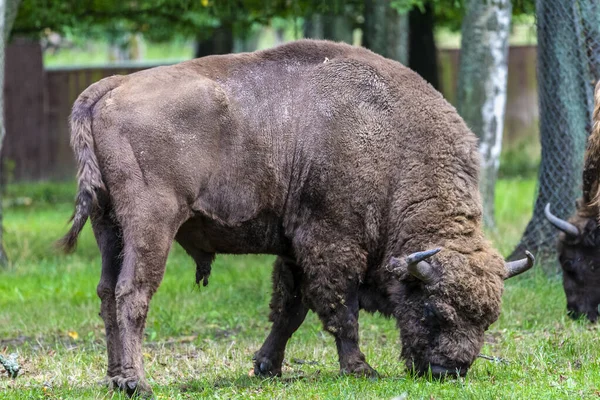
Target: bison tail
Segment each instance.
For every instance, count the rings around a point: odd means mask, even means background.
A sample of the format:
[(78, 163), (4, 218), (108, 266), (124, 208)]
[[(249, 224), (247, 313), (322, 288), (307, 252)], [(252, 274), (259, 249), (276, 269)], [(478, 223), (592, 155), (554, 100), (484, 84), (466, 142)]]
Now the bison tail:
[(600, 80), (595, 87), (594, 98), (594, 108), (592, 122), (592, 130), (587, 142), (585, 157), (583, 176), (583, 198), (584, 204), (591, 205), (595, 207), (600, 206), (600, 187), (599, 183), (600, 175)]
[(106, 94), (120, 84), (123, 76), (113, 76), (102, 80), (90, 86), (78, 97), (73, 106), (70, 121), (71, 138), (70, 143), (76, 158), (77, 168), (78, 192), (76, 199), (74, 212), (71, 218), (72, 226), (66, 235), (57, 243), (67, 253), (73, 251), (76, 245), (78, 236), (92, 212), (98, 205), (97, 191), (107, 191), (103, 180), (94, 148), (94, 140), (92, 132), (92, 110), (96, 103)]

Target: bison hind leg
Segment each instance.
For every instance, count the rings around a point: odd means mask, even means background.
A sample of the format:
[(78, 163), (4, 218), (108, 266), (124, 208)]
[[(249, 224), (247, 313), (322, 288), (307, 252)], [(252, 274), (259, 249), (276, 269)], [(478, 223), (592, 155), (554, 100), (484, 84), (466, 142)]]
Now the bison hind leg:
[(260, 349), (253, 357), (254, 373), (259, 376), (266, 377), (280, 376), (282, 372), (282, 366), (287, 342), (304, 321), (308, 310), (302, 300), (301, 291), (302, 274), (295, 261), (278, 257), (275, 262), (272, 277), (273, 290), (270, 305), (271, 310), (270, 319), (272, 323), (271, 331)]
[(100, 316), (104, 322), (105, 326), (108, 367), (105, 381), (110, 387), (114, 378), (120, 377), (122, 364), (121, 359), (121, 344), (120, 333), (117, 318), (116, 288), (118, 277), (122, 262), (121, 256), (123, 248), (120, 227), (114, 223), (107, 214), (92, 216), (92, 226), (95, 237), (102, 256), (102, 268), (101, 277), (97, 287), (97, 295), (101, 299)]

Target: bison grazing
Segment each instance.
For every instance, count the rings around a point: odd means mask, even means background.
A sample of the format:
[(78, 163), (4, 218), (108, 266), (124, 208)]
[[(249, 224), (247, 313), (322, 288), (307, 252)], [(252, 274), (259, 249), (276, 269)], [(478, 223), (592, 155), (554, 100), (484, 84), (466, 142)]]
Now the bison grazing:
[(485, 330), (499, 317), (504, 280), (532, 267), (533, 257), (507, 264), (483, 237), (478, 189), (479, 158), (475, 138), (452, 106), (417, 74), (399, 64), (361, 48), (324, 41), (303, 40), (260, 52), (200, 58), (174, 65), (106, 78), (85, 90), (75, 102), (71, 118), (72, 146), (77, 157), (79, 187), (73, 224), (62, 244), (70, 250), (89, 215), (102, 256), (102, 274), (98, 289), (107, 338), (109, 381), (129, 393), (151, 394), (142, 366), (142, 338), (149, 302), (161, 282), (170, 245), (175, 239), (197, 263), (197, 281), (207, 278), (215, 253), (270, 253), (278, 256), (273, 273), (272, 330), (253, 360), (256, 375), (279, 376), (287, 341), (302, 323), (309, 309), (317, 313), (326, 329), (335, 339), (342, 373), (371, 376), (375, 374), (358, 347), (358, 316), (360, 308), (396, 318), (402, 339), (402, 356), (410, 369), (435, 376), (465, 374), (481, 350)]
[(546, 216), (551, 223), (561, 231), (557, 246), (559, 259), (563, 272), (563, 284), (567, 300), (567, 308), (569, 315), (575, 318), (585, 316), (594, 323), (599, 317), (600, 293), (600, 265), (600, 233), (599, 216), (600, 192), (599, 188), (600, 174), (600, 81), (595, 88), (595, 103), (592, 132), (588, 140), (583, 173), (583, 197), (577, 201), (577, 207), (576, 214), (567, 221), (562, 220), (551, 213), (550, 204), (546, 205), (545, 212)]

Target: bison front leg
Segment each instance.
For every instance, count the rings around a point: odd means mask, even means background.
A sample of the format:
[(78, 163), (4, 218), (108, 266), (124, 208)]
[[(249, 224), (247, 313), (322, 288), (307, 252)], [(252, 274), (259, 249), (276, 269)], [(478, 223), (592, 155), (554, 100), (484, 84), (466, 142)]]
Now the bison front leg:
[(101, 302), (100, 315), (104, 322), (105, 327), (108, 362), (107, 375), (106, 379), (109, 386), (112, 387), (114, 382), (121, 374), (121, 358), (120, 354), (122, 350), (118, 325), (117, 318), (115, 291), (119, 272), (121, 268), (121, 261), (120, 257), (122, 250), (122, 245), (121, 236), (118, 228), (107, 215), (92, 217), (92, 223), (94, 234), (102, 256), (102, 271), (100, 280), (96, 290)]
[(270, 306), (271, 310), (270, 319), (273, 324), (269, 334), (261, 348), (254, 356), (254, 374), (261, 376), (280, 376), (286, 346), (289, 339), (300, 326), (305, 319), (308, 308), (303, 304), (300, 290), (301, 280), (301, 272), (298, 266), (290, 260), (285, 260), (278, 257), (274, 264), (273, 277), (273, 291)]
[[(368, 365), (359, 347), (358, 322), (359, 307), (358, 292), (359, 283), (366, 273), (366, 254), (357, 246), (345, 245), (341, 240), (337, 243), (310, 241), (297, 250), (297, 254), (301, 259), (304, 275), (303, 295), (307, 304), (316, 312), (324, 325), (325, 330), (334, 336), (338, 353), (341, 373), (372, 377), (378, 376), (376, 371)], [(333, 234), (326, 236), (329, 240), (335, 237)]]
[(170, 226), (165, 224), (172, 219), (163, 210), (149, 213), (142, 218), (129, 218), (123, 225), (124, 247), (123, 265), (118, 280), (116, 289), (117, 315), (122, 345), (122, 370), (121, 375), (118, 379), (118, 387), (131, 396), (152, 397), (152, 391), (146, 380), (143, 366), (142, 347), (143, 336), (150, 300), (158, 288), (163, 277), (168, 253), (175, 235), (176, 228), (175, 224)]

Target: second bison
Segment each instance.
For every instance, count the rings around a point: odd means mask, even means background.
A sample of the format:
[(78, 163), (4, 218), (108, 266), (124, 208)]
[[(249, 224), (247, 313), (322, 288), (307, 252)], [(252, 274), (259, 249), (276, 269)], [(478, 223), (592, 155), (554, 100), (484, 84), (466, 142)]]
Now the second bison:
[(576, 213), (568, 220), (563, 220), (553, 214), (549, 203), (545, 208), (545, 214), (550, 223), (561, 231), (557, 245), (558, 257), (563, 273), (563, 285), (567, 302), (567, 312), (574, 319), (584, 316), (592, 322), (596, 322), (599, 316), (600, 300), (600, 171), (600, 82), (597, 82), (594, 93), (594, 105), (592, 130), (588, 139), (584, 162), (583, 175), (583, 195), (576, 203)]
[(436, 376), (465, 374), (479, 353), (486, 329), (499, 317), (504, 280), (532, 267), (533, 257), (507, 264), (485, 239), (481, 224), (482, 209), (478, 191), (479, 160), (475, 136), (441, 95), (410, 69), (362, 48), (328, 42), (303, 40), (265, 51), (200, 58), (183, 63), (105, 79), (87, 88), (76, 101), (71, 117), (72, 143), (79, 167), (79, 189), (73, 225), (62, 243), (70, 250), (89, 215), (102, 256), (102, 275), (98, 288), (107, 338), (109, 380), (128, 393), (151, 394), (142, 366), (142, 338), (149, 304), (163, 277), (167, 255), (174, 239), (197, 261), (197, 281), (207, 278), (215, 253), (265, 253), (277, 255), (271, 316), (272, 330), (253, 361), (256, 374), (265, 376), (280, 375), (286, 343), (303, 321), (309, 309), (314, 311), (335, 339), (342, 373), (374, 375), (359, 347), (358, 320), (360, 308), (395, 318), (401, 333), (403, 357), (411, 370)]

